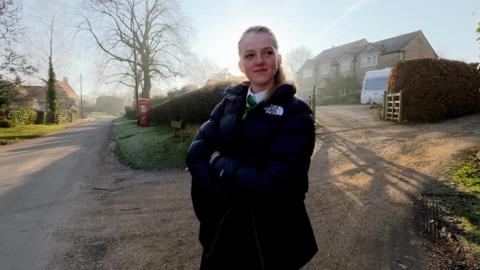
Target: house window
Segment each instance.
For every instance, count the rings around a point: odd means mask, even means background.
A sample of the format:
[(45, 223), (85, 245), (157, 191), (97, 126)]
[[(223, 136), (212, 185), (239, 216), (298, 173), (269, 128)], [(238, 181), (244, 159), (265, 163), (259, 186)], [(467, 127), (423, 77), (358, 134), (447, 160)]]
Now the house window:
[(329, 64), (321, 64), (320, 67), (320, 71), (322, 75), (327, 75), (329, 72)]
[(311, 69), (307, 69), (303, 71), (303, 78), (309, 78), (313, 77), (313, 70)]
[(361, 59), (361, 66), (362, 68), (376, 66), (378, 62), (378, 56), (376, 55), (369, 55), (367, 56), (363, 56)]
[(350, 60), (341, 60), (340, 63), (340, 71), (345, 72), (345, 71), (349, 71), (350, 69)]

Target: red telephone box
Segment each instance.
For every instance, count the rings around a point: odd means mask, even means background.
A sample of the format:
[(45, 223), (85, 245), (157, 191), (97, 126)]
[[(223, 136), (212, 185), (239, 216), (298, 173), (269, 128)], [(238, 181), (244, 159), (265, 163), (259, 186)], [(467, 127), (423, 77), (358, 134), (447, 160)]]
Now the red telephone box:
[(151, 104), (150, 100), (146, 98), (140, 98), (138, 99), (139, 113), (139, 123), (140, 127), (149, 127), (150, 118)]

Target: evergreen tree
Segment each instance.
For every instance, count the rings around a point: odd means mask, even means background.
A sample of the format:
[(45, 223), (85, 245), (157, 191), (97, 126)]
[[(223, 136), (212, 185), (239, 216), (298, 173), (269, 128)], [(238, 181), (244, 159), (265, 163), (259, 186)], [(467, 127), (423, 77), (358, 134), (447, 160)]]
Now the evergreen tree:
[(52, 62), (50, 57), (49, 62), (49, 76), (47, 84), (47, 113), (46, 120), (47, 124), (58, 124), (58, 116), (57, 95), (55, 89), (55, 81), (56, 83), (55, 74)]

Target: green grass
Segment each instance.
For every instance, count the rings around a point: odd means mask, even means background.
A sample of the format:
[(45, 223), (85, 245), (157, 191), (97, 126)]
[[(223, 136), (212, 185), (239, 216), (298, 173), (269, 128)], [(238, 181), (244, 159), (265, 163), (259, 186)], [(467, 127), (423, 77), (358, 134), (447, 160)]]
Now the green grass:
[(460, 184), (466, 189), (476, 193), (480, 193), (480, 169), (479, 162), (474, 160), (467, 162), (463, 164), (453, 173), (452, 177), (455, 181), (455, 182)]
[(462, 238), (462, 242), (475, 260), (480, 260), (480, 158), (474, 155), (470, 155), (466, 160), (464, 160), (452, 170), (450, 177), (454, 184), (454, 190), (464, 196), (453, 197), (444, 202), (448, 205), (452, 212), (449, 219), (455, 220), (456, 223), (461, 232), (460, 237)]
[(149, 170), (158, 170), (168, 168), (180, 168), (185, 166), (186, 151), (192, 140), (192, 132), (184, 131), (183, 141), (181, 143), (179, 137), (173, 137), (171, 128), (167, 125), (142, 128), (136, 126), (136, 121), (127, 119), (123, 117), (114, 120), (115, 126), (115, 139), (117, 143), (116, 150), (119, 157), (120, 161), (136, 169)]
[(23, 125), (14, 127), (6, 128), (0, 128), (0, 145), (4, 145), (26, 139), (36, 138), (52, 132), (59, 131), (64, 129), (68, 126), (63, 124), (59, 125), (35, 125)]

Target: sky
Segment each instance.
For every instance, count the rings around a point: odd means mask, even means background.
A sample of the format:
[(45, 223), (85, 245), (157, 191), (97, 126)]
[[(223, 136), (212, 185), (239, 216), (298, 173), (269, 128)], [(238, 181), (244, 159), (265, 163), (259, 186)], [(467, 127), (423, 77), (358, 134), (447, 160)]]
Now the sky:
[[(183, 17), (191, 24), (194, 34), (190, 42), (190, 49), (200, 58), (205, 57), (212, 60), (221, 68), (227, 68), (232, 74), (239, 75), (237, 45), (239, 37), (246, 28), (253, 25), (265, 25), (272, 29), (278, 39), (281, 53), (285, 54), (289, 51), (301, 46), (309, 48), (314, 56), (326, 49), (364, 38), (372, 42), (415, 31), (421, 30), (440, 57), (471, 62), (480, 61), (479, 44), (475, 30), (480, 20), (480, 0), (405, 0), (401, 1), (379, 0), (302, 0), (298, 1), (278, 0), (259, 1), (255, 0), (210, 0), (178, 0)], [(58, 78), (68, 77), (70, 83), (78, 93), (80, 86), (80, 74), (82, 74), (84, 94), (99, 95), (107, 92), (122, 93), (129, 92), (118, 85), (103, 85), (97, 67), (101, 58), (98, 51), (91, 39), (77, 32), (75, 26), (82, 0), (23, 0), (24, 18), (30, 36), (28, 46), (34, 47), (42, 42), (40, 33), (45, 32), (45, 25), (40, 22), (45, 11), (46, 2), (53, 1), (61, 2), (61, 17), (59, 21), (63, 26), (59, 34), (60, 39), (57, 43), (56, 68)], [(185, 82), (177, 80), (166, 82), (161, 81), (154, 83), (154, 94), (165, 93), (167, 89)], [(37, 52), (46, 50), (37, 48)]]
[(401, 1), (379, 0), (340, 0), (334, 1), (314, 0), (292, 1), (257, 1), (253, 0), (233, 1), (218, 0), (210, 1), (186, 0), (183, 3), (183, 10), (197, 29), (197, 38), (191, 47), (195, 52), (212, 58), (221, 66), (228, 67), (231, 72), (238, 74), (236, 44), (242, 32), (250, 26), (258, 24), (267, 26), (273, 30), (279, 42), (280, 52), (285, 54), (292, 49), (302, 46), (309, 48), (315, 56), (325, 49), (364, 38), (372, 42), (415, 31), (422, 30), (432, 46), (439, 55), (446, 58), (472, 62), (480, 59), (479, 45), (476, 41), (477, 36), (475, 32), (476, 25), (480, 22), (480, 0), (405, 0)]

